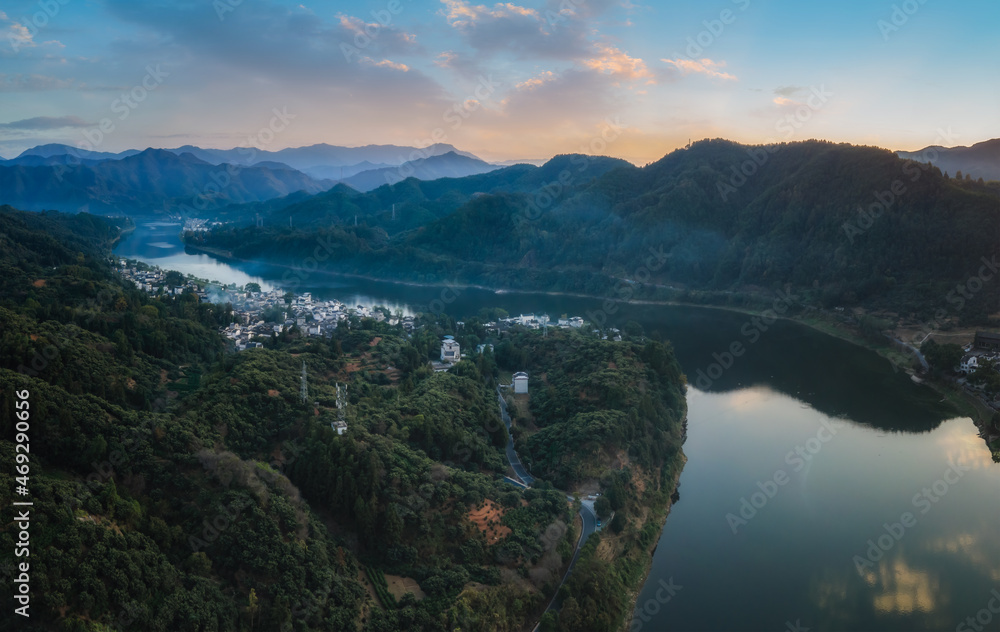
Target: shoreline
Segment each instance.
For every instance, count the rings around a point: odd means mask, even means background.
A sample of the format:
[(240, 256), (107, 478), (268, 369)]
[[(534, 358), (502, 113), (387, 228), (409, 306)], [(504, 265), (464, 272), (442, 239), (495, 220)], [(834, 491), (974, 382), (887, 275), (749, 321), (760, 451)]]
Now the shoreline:
[[(422, 282), (382, 278), (370, 275), (314, 270), (308, 274), (318, 273), (331, 277), (340, 277), (413, 287), (434, 288), (470, 289), (493, 293), (497, 295), (513, 294), (566, 297), (597, 300), (632, 305), (690, 307), (719, 310), (753, 316), (757, 316), (768, 310), (744, 307), (672, 300), (617, 298), (602, 295), (577, 292), (500, 288), (468, 283)], [(871, 351), (897, 366), (897, 359), (892, 358), (892, 344), (878, 344), (865, 338), (831, 312), (816, 307), (805, 313), (815, 315), (820, 318), (810, 318), (803, 314), (792, 316), (778, 315), (777, 319), (796, 323), (818, 332)], [(988, 419), (983, 419), (981, 415), (989, 406), (976, 396), (945, 382), (932, 378), (924, 378), (922, 382), (947, 397), (955, 397), (975, 414), (970, 415), (989, 447), (988, 434)], [(256, 261), (235, 257), (228, 251), (186, 244), (186, 248), (235, 263), (261, 263)], [(765, 305), (771, 298), (750, 290), (747, 295)], [(299, 266), (270, 262), (266, 264), (292, 270), (306, 270)], [(703, 292), (709, 296), (726, 296), (729, 292)], [(652, 286), (675, 292), (684, 290), (662, 286)], [(905, 372), (915, 378), (916, 372), (910, 368), (904, 368)], [(629, 279), (609, 278), (624, 283), (632, 283)], [(964, 413), (963, 407), (956, 405), (957, 412)]]
[(681, 475), (688, 460), (682, 448), (680, 453), (682, 459), (679, 467), (672, 481), (672, 488), (665, 507), (663, 519), (658, 526), (659, 534), (652, 546), (647, 552), (647, 561), (640, 582), (629, 591), (627, 600), (629, 605), (627, 609), (629, 615), (623, 623), (618, 632), (625, 632), (631, 629), (635, 614), (639, 597), (645, 587), (652, 569), (654, 555), (659, 546), (666, 522), (672, 510), (674, 503), (672, 499), (678, 488)]

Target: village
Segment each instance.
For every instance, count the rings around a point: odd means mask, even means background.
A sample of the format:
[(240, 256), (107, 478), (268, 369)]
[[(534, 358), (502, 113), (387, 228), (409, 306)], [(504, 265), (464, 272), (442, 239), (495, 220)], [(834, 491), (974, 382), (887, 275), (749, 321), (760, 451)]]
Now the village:
[(980, 396), (995, 409), (1000, 410), (1000, 392), (996, 389), (1000, 381), (997, 377), (1000, 366), (1000, 334), (985, 332), (976, 332), (973, 342), (962, 348), (965, 353), (955, 371), (962, 376), (957, 379), (957, 383), (961, 385), (966, 389)]
[[(415, 315), (405, 315), (399, 310), (394, 314), (385, 306), (348, 305), (336, 299), (318, 300), (309, 292), (297, 294), (276, 287), (264, 292), (257, 283), (249, 283), (241, 289), (223, 286), (137, 262), (122, 259), (116, 261), (119, 272), (140, 289), (152, 295), (168, 294), (178, 296), (190, 291), (203, 302), (230, 303), (235, 321), (220, 329), (220, 333), (233, 343), (234, 351), (263, 347), (263, 342), (294, 327), (304, 336), (331, 337), (339, 325), (351, 318), (369, 318), (395, 326), (400, 325), (407, 335), (415, 330)], [(522, 314), (488, 322), (484, 325), (487, 330), (499, 334), (515, 326), (521, 326), (536, 330), (544, 330), (550, 327), (580, 329), (587, 323), (580, 316), (563, 316), (554, 321), (546, 314)], [(442, 344), (441, 362), (433, 364), (434, 370), (445, 370), (461, 359), (462, 355), (457, 342), (445, 340)], [(604, 331), (595, 330), (596, 335), (621, 341), (619, 329), (611, 328)], [(489, 345), (483, 343), (476, 351), (480, 353)], [(459, 320), (456, 325), (460, 328), (465, 324)]]

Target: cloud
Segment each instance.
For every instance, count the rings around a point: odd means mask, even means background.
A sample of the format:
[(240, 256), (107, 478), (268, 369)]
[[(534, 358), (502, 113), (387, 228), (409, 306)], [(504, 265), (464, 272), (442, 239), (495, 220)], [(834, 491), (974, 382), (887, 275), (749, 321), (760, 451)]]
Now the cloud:
[(360, 61), (365, 64), (377, 67), (388, 68), (405, 72), (409, 72), (410, 68), (405, 64), (399, 63), (386, 59), (378, 61), (368, 57), (363, 57)]
[(57, 90), (74, 88), (76, 84), (73, 80), (65, 80), (54, 77), (36, 74), (25, 75), (21, 74), (12, 75), (0, 74), (0, 93), (13, 92), (31, 92)]
[(15, 20), (11, 20), (4, 11), (0, 11), (0, 36), (15, 53), (24, 48), (28, 48), (37, 46), (29, 29)]
[(773, 93), (782, 97), (790, 97), (797, 93), (808, 90), (808, 88), (800, 86), (784, 86), (773, 89)]
[(541, 86), (548, 82), (553, 81), (556, 77), (552, 71), (543, 71), (542, 73), (523, 82), (516, 84), (515, 89), (518, 90), (531, 90)]
[(533, 18), (536, 22), (540, 17), (536, 10), (523, 7), (510, 3), (496, 3), (492, 10), (483, 5), (473, 6), (462, 0), (441, 0), (447, 8), (446, 18), (451, 26), (461, 29), (474, 27), (476, 22), (480, 22), (486, 19), (507, 19), (521, 17)]
[(76, 116), (49, 117), (41, 116), (5, 123), (0, 123), (0, 129), (15, 130), (33, 130), (37, 131), (85, 127), (91, 124)]
[(389, 54), (419, 53), (423, 52), (423, 48), (417, 41), (415, 35), (389, 25), (385, 26), (375, 22), (367, 23), (359, 18), (340, 14), (338, 18), (340, 27), (349, 34), (353, 44), (361, 48), (367, 48), (372, 44), (376, 44), (379, 51)]
[(543, 12), (510, 3), (499, 3), (489, 7), (482, 5), (472, 5), (464, 0), (440, 0), (444, 6), (442, 13), (450, 26), (460, 34), (469, 48), (485, 56), (507, 53), (521, 59), (551, 59), (574, 60), (586, 57), (591, 47), (587, 37), (590, 31), (582, 12), (561, 11), (557, 8)]
[(685, 76), (693, 73), (698, 74), (703, 74), (710, 77), (725, 80), (737, 80), (737, 76), (718, 70), (726, 65), (725, 61), (716, 62), (707, 58), (699, 60), (683, 59), (662, 59), (662, 61), (673, 66)]
[(394, 116), (405, 106), (410, 117), (417, 118), (441, 111), (450, 103), (441, 84), (412, 66), (405, 57), (427, 55), (414, 36), (390, 25), (383, 26), (343, 14), (325, 18), (303, 9), (266, 0), (241, 3), (220, 22), (210, 8), (201, 3), (176, 3), (166, 0), (136, 3), (131, 0), (104, 0), (114, 16), (141, 27), (129, 41), (116, 41), (115, 48), (126, 48), (135, 56), (174, 61), (174, 81), (194, 87), (202, 84), (208, 92), (217, 88), (219, 76), (225, 77), (226, 92), (239, 94), (245, 99), (260, 99), (263, 94), (305, 104), (334, 99), (342, 108), (342, 115), (362, 113), (367, 118)]
[(634, 58), (622, 51), (610, 45), (598, 43), (595, 46), (599, 55), (582, 62), (584, 66), (602, 73), (612, 75), (623, 79), (632, 81), (646, 79), (648, 83), (655, 83), (653, 76), (641, 58)]

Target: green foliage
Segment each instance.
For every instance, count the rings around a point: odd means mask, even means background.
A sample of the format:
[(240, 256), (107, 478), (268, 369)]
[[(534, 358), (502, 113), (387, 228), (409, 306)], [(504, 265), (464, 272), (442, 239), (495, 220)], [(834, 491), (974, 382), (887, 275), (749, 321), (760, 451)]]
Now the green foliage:
[[(116, 627), (147, 630), (356, 629), (367, 593), (357, 576), (362, 559), (384, 609), (371, 609), (365, 630), (520, 630), (547, 604), (553, 585), (534, 578), (536, 565), (546, 564), (550, 575), (568, 561), (576, 536), (565, 494), (544, 481), (523, 492), (502, 482), (507, 435), (496, 404), (497, 362), (522, 361), (533, 374), (548, 372), (551, 392), (541, 389), (532, 410), (548, 419), (536, 437), (517, 439), (548, 480), (568, 482), (584, 472), (601, 479), (610, 506), (628, 512), (637, 496), (628, 471), (606, 476), (607, 458), (619, 453), (655, 469), (659, 458), (672, 459), (679, 444), (674, 427), (683, 416), (682, 380), (669, 346), (653, 342), (608, 343), (570, 334), (519, 339), (437, 374), (426, 367), (443, 333), (455, 333), (449, 318), (421, 318), (424, 327), (408, 339), (400, 329), (366, 319), (338, 329), (332, 341), (282, 335), (263, 348), (228, 356), (215, 329), (232, 319), (226, 306), (201, 304), (195, 295), (151, 298), (124, 283), (109, 264), (108, 250), (118, 227), (88, 216), (34, 215), (3, 209), (0, 213), (0, 264), (7, 273), (0, 278), (0, 409), (11, 411), (13, 390), (31, 391), (33, 516), (32, 579), (42, 596), (37, 615), (42, 629)], [(414, 578), (428, 597), (393, 600), (383, 572)], [(503, 512), (488, 525), (506, 535), (489, 539), (467, 516), (488, 501)], [(339, 437), (333, 429), (337, 382), (347, 385), (349, 433)], [(485, 335), (480, 320), (470, 317), (460, 339), (468, 347)], [(310, 403), (297, 400), (302, 361), (309, 367)], [(0, 438), (0, 455), (12, 461), (12, 442)], [(9, 413), (0, 424), (4, 438), (13, 436)], [(599, 461), (581, 468), (572, 462), (593, 454)], [(12, 533), (2, 533), (0, 545), (13, 549)], [(9, 473), (0, 473), (0, 484), (14, 486)]]
[(963, 349), (959, 345), (951, 343), (939, 344), (932, 339), (930, 339), (921, 345), (920, 349), (931, 367), (935, 372), (942, 373), (950, 373), (960, 364), (964, 353)]
[[(367, 207), (369, 226), (345, 226), (347, 218), (316, 215), (316, 230), (287, 229), (287, 220), (262, 229), (225, 229), (188, 236), (192, 242), (230, 249), (239, 256), (292, 262), (318, 242), (329, 245), (328, 269), (411, 281), (458, 282), (508, 288), (576, 291), (622, 298), (649, 297), (707, 301), (714, 295), (734, 300), (733, 290), (793, 288), (803, 300), (828, 307), (861, 305), (930, 317), (945, 305), (955, 285), (963, 285), (998, 250), (996, 235), (1000, 233), (1000, 196), (994, 188), (944, 178), (936, 167), (905, 160), (886, 150), (814, 141), (750, 148), (722, 140), (706, 140), (643, 167), (602, 165), (575, 156), (534, 172), (553, 176), (553, 180), (535, 179), (514, 171), (428, 183), (407, 182), (351, 199), (354, 204)], [(968, 322), (985, 322), (1000, 297), (1000, 285), (991, 284), (963, 299), (960, 316)], [(768, 156), (765, 164), (739, 187), (731, 186), (732, 169), (748, 160), (748, 150)], [(404, 198), (423, 209), (396, 226), (385, 217), (388, 200)], [(890, 208), (872, 217), (866, 215), (891, 188), (899, 190)], [(541, 188), (564, 173), (571, 178), (554, 197)], [(686, 287), (684, 295), (665, 286)]]

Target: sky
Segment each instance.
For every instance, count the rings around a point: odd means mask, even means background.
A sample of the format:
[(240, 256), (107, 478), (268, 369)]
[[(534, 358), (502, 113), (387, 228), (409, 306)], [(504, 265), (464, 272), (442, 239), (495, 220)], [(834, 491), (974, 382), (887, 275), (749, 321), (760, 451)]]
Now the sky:
[(101, 151), (194, 145), (218, 148), (249, 146), (272, 150), (321, 143), (340, 145), (393, 144), (422, 147), (434, 142), (448, 143), (492, 161), (545, 158), (569, 152), (618, 156), (641, 166), (697, 139), (722, 137), (745, 143), (823, 139), (904, 150), (970, 144), (1000, 136), (1000, 83), (995, 66), (1000, 58), (1000, 2), (993, 0), (907, 0), (883, 1), (721, 0), (643, 3), (630, 0), (537, 0), (479, 4), (462, 0), (378, 0), (367, 2), (248, 0), (5, 0), (0, 6), (0, 157), (9, 158), (34, 145), (55, 142)]

